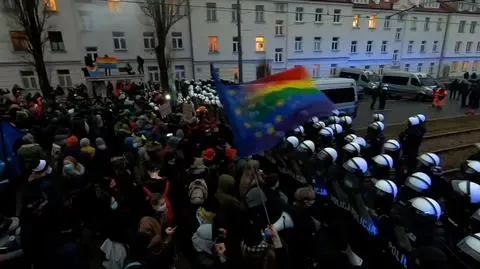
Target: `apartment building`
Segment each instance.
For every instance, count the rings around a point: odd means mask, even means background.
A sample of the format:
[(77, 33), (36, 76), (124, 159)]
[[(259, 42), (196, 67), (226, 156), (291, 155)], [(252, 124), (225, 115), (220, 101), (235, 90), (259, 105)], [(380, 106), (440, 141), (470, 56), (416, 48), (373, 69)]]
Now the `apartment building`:
[[(328, 0), (318, 1), (242, 0), (240, 8), (241, 36), (244, 81), (250, 81), (256, 79), (264, 62), (268, 62), (272, 72), (279, 72), (291, 67), (301, 65), (307, 67), (314, 77), (327, 77), (336, 75), (341, 67), (354, 67), (373, 70), (381, 73), (386, 69), (395, 69), (424, 72), (442, 76), (457, 76), (467, 71), (474, 72), (480, 69), (480, 4), (473, 0), (466, 2), (439, 3), (431, 0)], [(118, 57), (121, 66), (129, 63), (136, 69), (136, 58), (140, 55), (145, 61), (145, 80), (159, 81), (159, 73), (154, 50), (156, 42), (152, 21), (143, 12), (138, 1), (108, 0), (46, 0), (51, 8), (45, 47), (45, 60), (52, 85), (68, 86), (85, 81), (81, 69), (84, 65), (84, 58), (108, 55)], [(171, 72), (177, 77), (204, 79), (209, 77), (209, 63), (213, 62), (219, 67), (221, 77), (228, 79), (238, 78), (238, 67), (239, 39), (237, 29), (236, 1), (189, 0), (185, 2), (189, 7), (179, 7), (184, 15), (172, 28), (168, 36), (167, 49), (170, 59)], [(39, 87), (34, 69), (22, 50), (22, 31), (10, 20), (9, 11), (10, 0), (4, 0), (0, 20), (6, 27), (2, 27), (0, 38), (0, 87), (12, 87), (15, 83), (27, 88)]]

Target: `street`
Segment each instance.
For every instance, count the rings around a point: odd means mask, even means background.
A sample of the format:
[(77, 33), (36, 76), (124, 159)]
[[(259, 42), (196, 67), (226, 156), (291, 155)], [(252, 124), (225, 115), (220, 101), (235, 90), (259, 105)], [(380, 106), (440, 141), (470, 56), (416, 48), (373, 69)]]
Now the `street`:
[[(359, 102), (359, 108), (357, 116), (354, 120), (354, 127), (359, 128), (366, 127), (371, 122), (373, 113), (382, 113), (385, 117), (385, 121), (386, 125), (396, 123), (405, 122), (408, 117), (413, 115), (420, 114), (420, 113), (426, 115), (429, 120), (434, 118), (449, 117), (463, 115), (466, 111), (466, 109), (460, 109), (460, 101), (452, 100), (448, 100), (447, 103), (442, 110), (437, 110), (431, 107), (431, 102), (422, 102), (408, 99), (392, 100), (387, 100), (386, 106), (386, 110), (382, 111), (374, 110), (370, 110), (371, 96), (364, 96)], [(376, 107), (378, 107), (378, 99), (377, 101)]]

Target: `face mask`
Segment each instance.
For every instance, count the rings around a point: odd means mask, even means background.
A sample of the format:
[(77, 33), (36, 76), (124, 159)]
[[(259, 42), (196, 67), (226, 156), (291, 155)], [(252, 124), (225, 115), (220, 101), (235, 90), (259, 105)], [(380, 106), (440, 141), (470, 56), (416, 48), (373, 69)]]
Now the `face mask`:
[(75, 169), (75, 165), (72, 163), (67, 163), (69, 164), (65, 164), (63, 167), (63, 168), (66, 173), (70, 173), (74, 171)]

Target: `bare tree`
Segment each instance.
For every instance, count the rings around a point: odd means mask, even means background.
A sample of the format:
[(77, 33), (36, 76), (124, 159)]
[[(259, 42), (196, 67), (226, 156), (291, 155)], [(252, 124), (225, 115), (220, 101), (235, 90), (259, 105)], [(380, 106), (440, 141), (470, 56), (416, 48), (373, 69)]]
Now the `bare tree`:
[(186, 0), (144, 0), (146, 2), (140, 4), (144, 13), (152, 19), (155, 29), (158, 43), (155, 49), (157, 61), (160, 69), (160, 82), (163, 89), (168, 89), (169, 85), (169, 63), (167, 48), (167, 36), (173, 25), (186, 15)]
[(39, 80), (40, 88), (43, 94), (46, 95), (50, 94), (50, 89), (51, 89), (47, 72), (44, 59), (44, 44), (48, 39), (45, 32), (47, 29), (47, 21), (51, 14), (49, 5), (48, 4), (49, 2), (45, 0), (13, 0), (11, 9), (8, 15), (13, 21), (15, 27), (19, 27), (25, 34), (25, 50), (28, 61), (34, 66)]

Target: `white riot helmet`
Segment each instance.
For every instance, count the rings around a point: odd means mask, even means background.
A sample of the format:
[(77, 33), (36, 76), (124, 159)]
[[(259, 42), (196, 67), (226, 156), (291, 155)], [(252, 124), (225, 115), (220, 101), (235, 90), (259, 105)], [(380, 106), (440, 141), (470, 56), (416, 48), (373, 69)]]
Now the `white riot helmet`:
[(412, 207), (418, 212), (425, 216), (429, 216), (433, 217), (437, 220), (439, 219), (442, 214), (441, 207), (439, 203), (433, 199), (428, 197), (417, 197), (410, 200), (409, 201)]
[(309, 152), (315, 152), (315, 144), (310, 140), (306, 140), (301, 143), (300, 144), (298, 148), (300, 151)]
[(358, 144), (363, 148), (365, 148), (367, 144), (366, 140), (362, 137), (356, 137), (353, 142), (354, 142)]
[(375, 123), (375, 121), (383, 122), (384, 120), (384, 115), (379, 113), (375, 113), (373, 114), (372, 115), (372, 119)]
[(327, 127), (330, 127), (334, 132), (334, 134), (339, 134), (343, 132), (343, 127), (339, 124), (332, 124)]
[(346, 136), (345, 137), (344, 139), (348, 142), (352, 142), (358, 137), (354, 134), (350, 134)]
[(332, 137), (334, 135), (334, 131), (333, 129), (329, 127), (324, 127), (326, 128), (322, 128), (319, 133), (321, 136)]
[(365, 159), (364, 159), (360, 157), (355, 157), (348, 160), (348, 161), (343, 164), (343, 168), (349, 172), (353, 173), (357, 173), (366, 174), (368, 170), (368, 165)]
[(358, 144), (354, 142), (351, 142), (344, 145), (342, 149), (347, 152), (351, 153), (355, 153), (360, 154), (361, 148)]
[(452, 186), (454, 191), (459, 194), (470, 197), (470, 201), (473, 205), (474, 204), (480, 203), (480, 186), (476, 183), (466, 180), (452, 180), (451, 183)]
[(419, 118), (415, 117), (410, 117), (409, 116), (408, 121), (409, 126), (415, 126), (419, 124), (420, 122)]
[(480, 172), (480, 162), (475, 160), (467, 160), (466, 163), (464, 173), (467, 174), (479, 174)]
[(424, 123), (426, 120), (426, 116), (422, 114), (418, 114), (414, 117), (418, 118), (419, 122), (420, 123)]
[(434, 166), (439, 166), (441, 161), (440, 157), (436, 154), (432, 153), (424, 153), (417, 157), (418, 160), (424, 165), (429, 167)]
[(315, 129), (321, 129), (327, 126), (326, 125), (323, 121), (318, 121), (314, 123), (313, 126)]
[(300, 134), (304, 134), (304, 127), (300, 125), (301, 126), (299, 126), (293, 130), (294, 132), (295, 133)]
[(331, 124), (339, 123), (340, 122), (340, 118), (337, 116), (330, 116), (328, 119)]
[(393, 168), (393, 161), (392, 157), (386, 154), (381, 154), (373, 157), (373, 162), (379, 166)]
[(318, 122), (319, 121), (318, 117), (315, 116), (311, 118), (310, 121), (314, 123)]
[(478, 262), (480, 262), (480, 233), (475, 233), (477, 234), (472, 234), (467, 236), (460, 241), (457, 245), (458, 248), (464, 253), (469, 256), (473, 259)]
[(397, 185), (394, 182), (390, 180), (379, 180), (375, 183), (375, 187), (379, 190), (392, 195), (394, 199), (397, 197), (398, 191)]
[(381, 132), (383, 131), (385, 127), (383, 123), (379, 121), (375, 121), (375, 122), (370, 123), (368, 127)]
[(323, 149), (317, 154), (317, 159), (322, 160), (329, 158), (334, 162), (336, 161), (338, 157), (338, 153), (337, 152), (334, 148), (328, 147)]
[(345, 124), (346, 125), (351, 125), (353, 121), (351, 117), (349, 116), (343, 116), (341, 117), (340, 118), (340, 122)]
[(292, 145), (294, 147), (292, 148), (297, 148), (299, 144), (299, 139), (297, 137), (293, 136), (290, 136), (286, 138), (286, 141)]
[(333, 111), (332, 109), (332, 115), (337, 116), (341, 115), (340, 114), (340, 111), (338, 109), (334, 109)]
[(422, 172), (416, 172), (408, 177), (405, 182), (405, 186), (417, 192), (423, 192), (427, 190), (431, 187), (432, 184), (431, 179), (428, 175)]
[(393, 139), (390, 139), (384, 142), (383, 147), (384, 151), (395, 152), (400, 150), (401, 149), (401, 145), (400, 144), (397, 140)]

